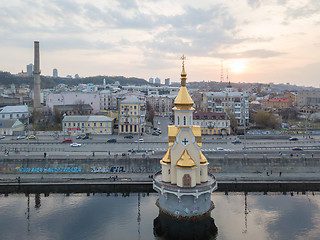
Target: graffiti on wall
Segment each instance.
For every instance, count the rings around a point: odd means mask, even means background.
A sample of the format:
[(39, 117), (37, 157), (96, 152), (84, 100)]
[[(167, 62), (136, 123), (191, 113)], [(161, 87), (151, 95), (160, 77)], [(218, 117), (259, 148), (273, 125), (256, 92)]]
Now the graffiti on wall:
[(27, 168), (17, 167), (16, 169), (21, 173), (78, 173), (82, 172), (82, 169), (79, 167), (61, 167), (49, 168), (51, 167), (45, 168), (39, 167), (31, 168)]
[(91, 168), (91, 172), (94, 173), (125, 173), (126, 171), (124, 167), (122, 166), (121, 166), (101, 167), (92, 166)]

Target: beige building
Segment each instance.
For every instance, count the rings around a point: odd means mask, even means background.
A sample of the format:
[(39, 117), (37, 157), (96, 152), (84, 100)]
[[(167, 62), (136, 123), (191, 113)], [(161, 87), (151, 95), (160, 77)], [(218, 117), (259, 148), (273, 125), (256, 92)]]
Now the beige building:
[(97, 115), (83, 116), (78, 116), (72, 115), (74, 116), (65, 116), (62, 121), (63, 131), (64, 135), (75, 135), (94, 134), (92, 135), (101, 134), (112, 134), (114, 129), (114, 118), (112, 118), (104, 116)]
[(129, 96), (123, 100), (119, 103), (119, 126), (118, 128), (119, 134), (129, 134), (127, 133), (137, 134), (145, 132), (145, 126), (146, 122), (145, 120), (146, 108), (146, 104), (145, 99), (141, 98), (142, 97), (131, 95), (133, 96)]
[(205, 112), (197, 111), (193, 113), (193, 120), (195, 125), (199, 125), (201, 128), (201, 133), (207, 135), (229, 135), (230, 133), (230, 120), (227, 114), (223, 112), (222, 113), (210, 112)]
[(20, 121), (17, 119), (2, 119), (0, 125), (0, 135), (14, 135), (15, 131), (16, 132), (20, 133), (24, 131), (24, 124)]

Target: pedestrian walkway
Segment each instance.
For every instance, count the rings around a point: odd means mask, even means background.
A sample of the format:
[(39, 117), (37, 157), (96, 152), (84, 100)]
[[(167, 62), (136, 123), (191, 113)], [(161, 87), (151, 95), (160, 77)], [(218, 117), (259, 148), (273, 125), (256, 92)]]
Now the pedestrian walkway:
[[(96, 183), (109, 181), (112, 182), (152, 182), (152, 174), (148, 173), (128, 173), (120, 174), (94, 173), (88, 174), (0, 174), (0, 185), (11, 183), (17, 183), (19, 176), (21, 184), (26, 183), (72, 183), (76, 182), (85, 183)], [(319, 173), (282, 173), (280, 177), (280, 173), (275, 173), (269, 176), (265, 174), (259, 173), (215, 173), (216, 180), (219, 182), (233, 182), (237, 183), (242, 182), (295, 182), (320, 181), (320, 177)]]

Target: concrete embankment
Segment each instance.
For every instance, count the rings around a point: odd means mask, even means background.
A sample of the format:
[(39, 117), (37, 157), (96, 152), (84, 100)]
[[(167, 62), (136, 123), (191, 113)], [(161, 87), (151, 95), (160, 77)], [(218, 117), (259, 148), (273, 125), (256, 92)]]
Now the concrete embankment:
[[(136, 173), (134, 174), (127, 173), (123, 174), (49, 174), (45, 175), (41, 174), (0, 174), (0, 194), (19, 193), (42, 193), (46, 194), (53, 193), (95, 193), (99, 192), (108, 193), (119, 193), (140, 192), (154, 192), (152, 188), (152, 177), (150, 174)], [(218, 192), (262, 192), (266, 194), (268, 192), (298, 192), (302, 193), (309, 192), (320, 191), (320, 178), (318, 173), (284, 173), (280, 175), (275, 173), (267, 175), (256, 173), (216, 173), (215, 175), (218, 182)]]

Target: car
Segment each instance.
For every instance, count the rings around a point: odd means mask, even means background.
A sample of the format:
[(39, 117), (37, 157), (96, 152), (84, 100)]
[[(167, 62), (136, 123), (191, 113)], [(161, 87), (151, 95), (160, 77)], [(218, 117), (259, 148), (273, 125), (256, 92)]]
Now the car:
[(112, 142), (113, 143), (117, 142), (117, 139), (113, 139), (115, 138), (107, 140), (107, 142)]
[(81, 135), (79, 135), (75, 138), (77, 139), (81, 139), (82, 138)]
[(21, 136), (17, 136), (16, 140), (17, 138), (17, 140), (24, 139), (27, 137), (22, 135)]
[(124, 138), (132, 139), (133, 137), (133, 135), (125, 135)]
[(225, 151), (225, 149), (221, 147), (217, 147), (217, 151)]
[(160, 121), (158, 121), (157, 124), (160, 125)]
[(232, 144), (240, 144), (242, 142), (238, 139), (234, 140), (233, 139)]
[(72, 139), (66, 139), (61, 142), (63, 143), (72, 143), (73, 142)]
[(303, 149), (299, 147), (293, 147), (292, 150), (295, 151), (302, 151)]
[(0, 135), (0, 139), (4, 139), (5, 137), (5, 135)]
[(144, 139), (140, 139), (142, 138), (139, 139), (134, 142), (139, 142), (140, 143), (144, 142)]
[(35, 139), (37, 138), (33, 135), (31, 135), (27, 138), (30, 139)]
[(69, 145), (72, 147), (81, 147), (81, 144), (77, 143), (73, 143)]
[(155, 131), (151, 134), (153, 135), (158, 136), (160, 135), (159, 132)]
[(296, 137), (291, 137), (290, 136), (289, 141), (298, 141), (298, 138)]
[(88, 139), (89, 139), (89, 135), (86, 135), (82, 137), (83, 140)]

